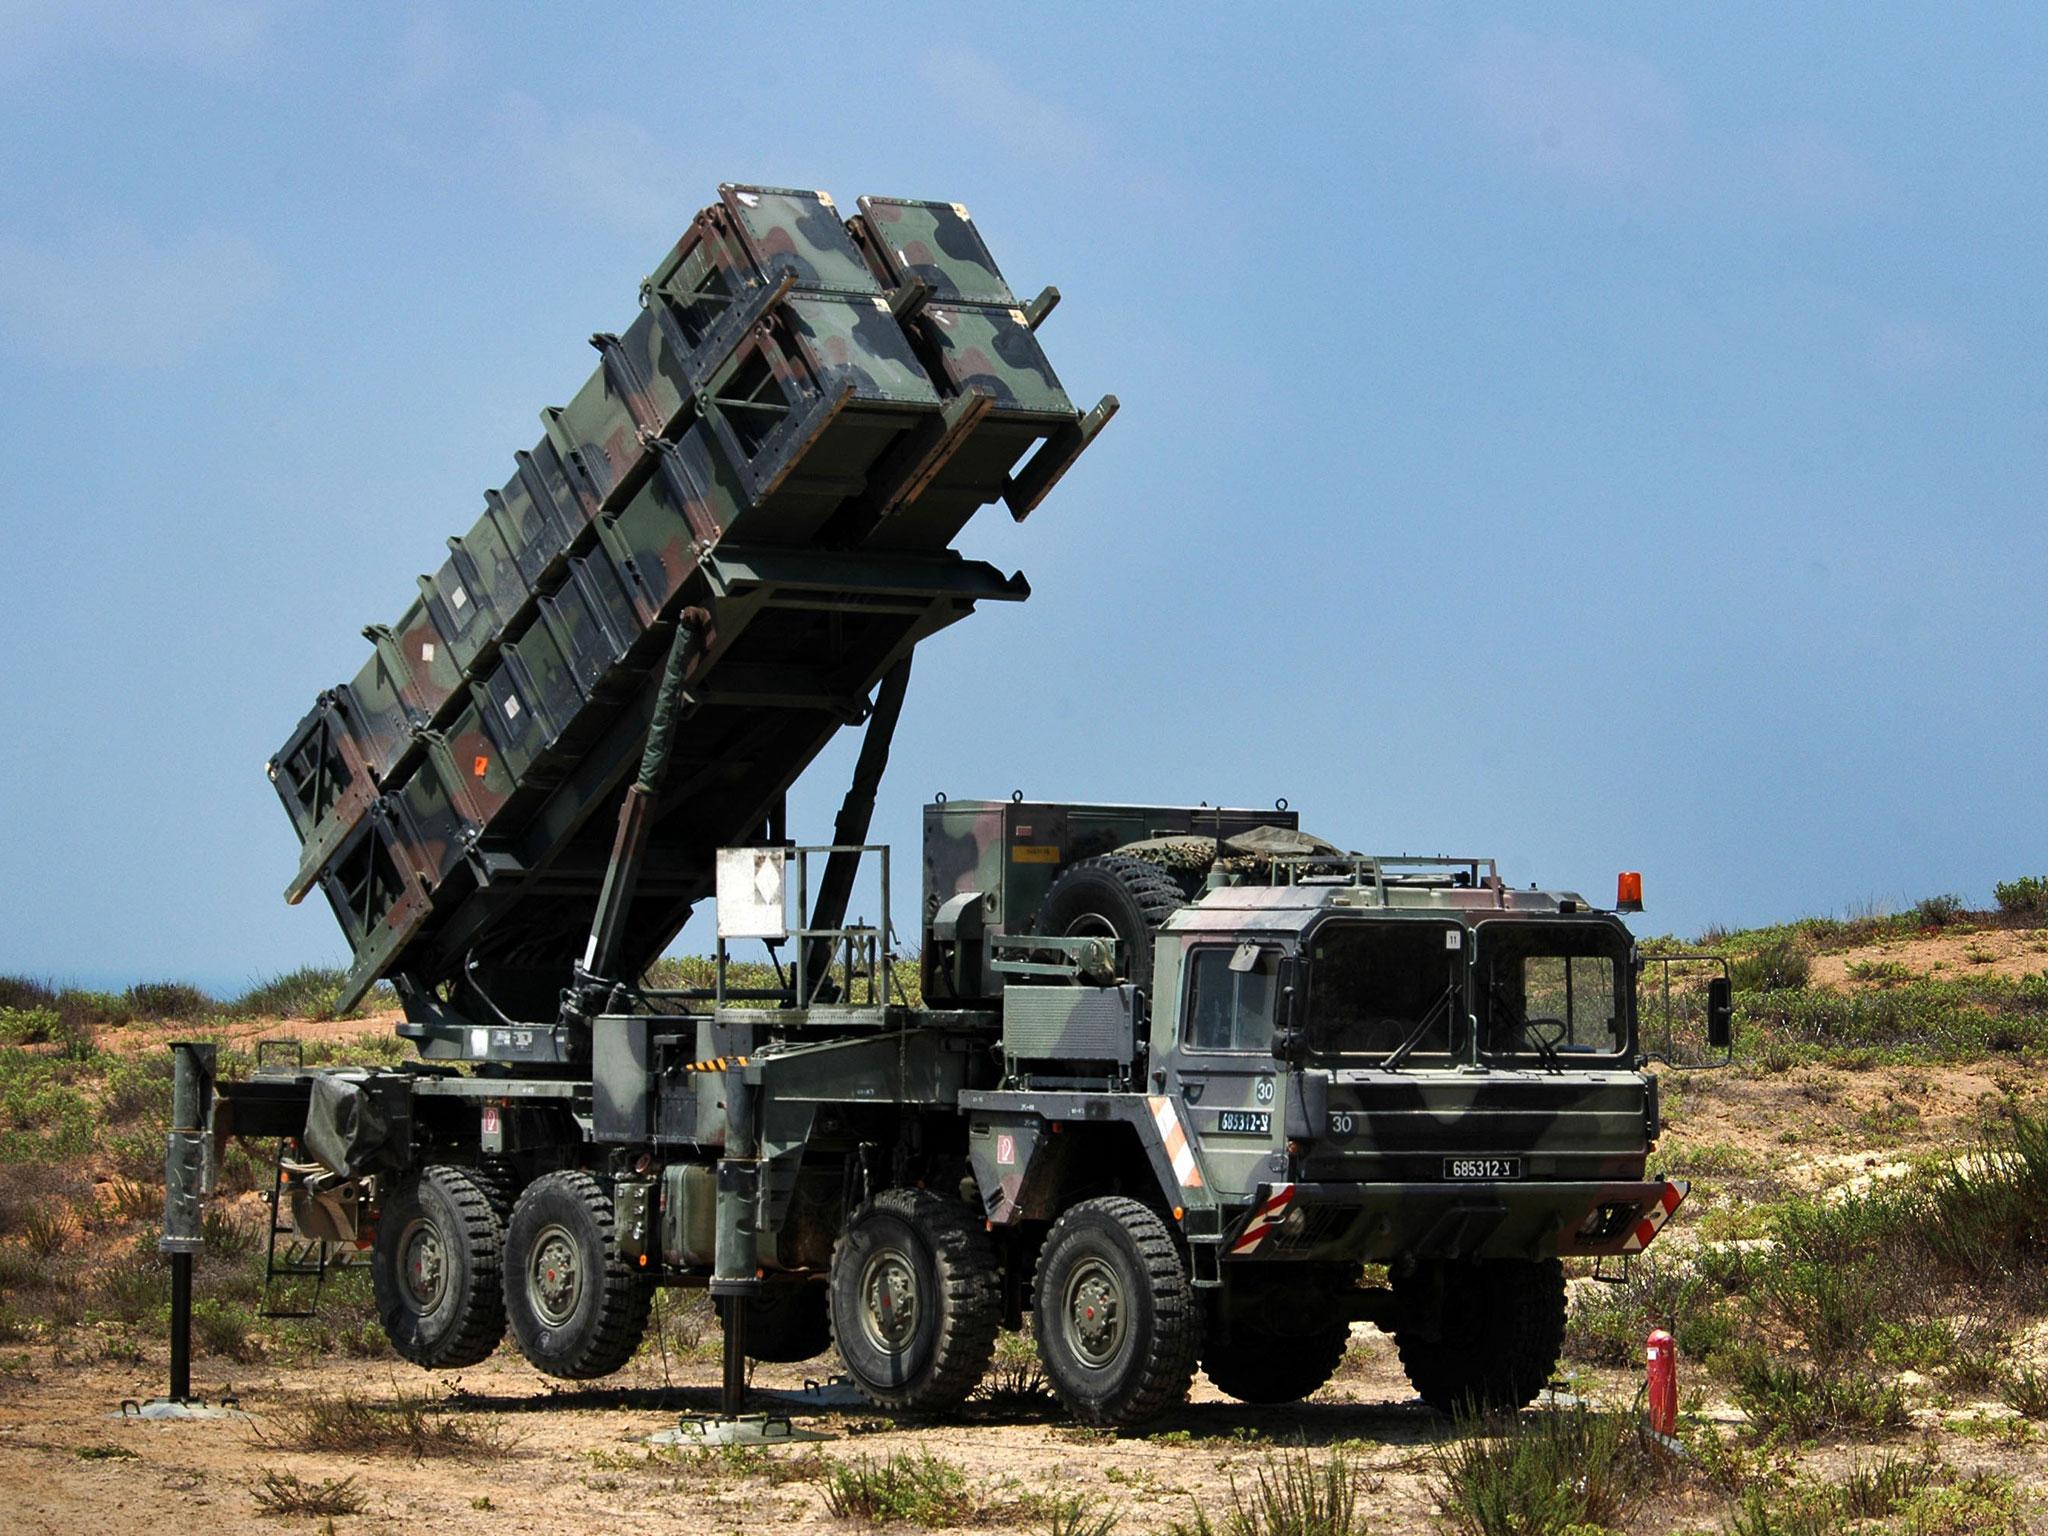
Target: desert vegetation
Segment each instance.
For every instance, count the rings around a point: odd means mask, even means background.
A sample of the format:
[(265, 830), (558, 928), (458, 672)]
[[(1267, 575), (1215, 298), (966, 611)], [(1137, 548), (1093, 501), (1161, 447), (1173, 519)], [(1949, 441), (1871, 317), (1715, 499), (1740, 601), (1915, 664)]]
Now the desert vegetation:
[[(270, 1169), (261, 1149), (231, 1148), (206, 1223), (194, 1320), (201, 1378), (270, 1384), (194, 1490), (272, 1528), (417, 1516), (431, 1488), (438, 1524), (495, 1523), (509, 1506), (694, 1510), (712, 1500), (722, 1529), (822, 1522), (827, 1528), (1030, 1530), (1053, 1536), (1347, 1536), (1374, 1531), (1565, 1532), (2008, 1532), (2042, 1527), (2048, 1417), (2048, 938), (2040, 878), (2002, 883), (1995, 911), (1938, 896), (1897, 914), (1866, 913), (1700, 936), (1731, 959), (1737, 1009), (1735, 1054), (1723, 1072), (1666, 1070), (1660, 1168), (1693, 1179), (1695, 1191), (1649, 1254), (1621, 1274), (1576, 1276), (1558, 1401), (1507, 1420), (1437, 1421), (1413, 1406), (1385, 1340), (1361, 1328), (1338, 1378), (1305, 1406), (1252, 1411), (1213, 1394), (1142, 1436), (1121, 1438), (1063, 1423), (1025, 1340), (1012, 1337), (959, 1424), (822, 1413), (840, 1443), (779, 1449), (658, 1450), (639, 1442), (715, 1380), (719, 1325), (704, 1297), (665, 1292), (641, 1357), (616, 1385), (555, 1394), (506, 1353), (455, 1383), (409, 1371), (388, 1354), (360, 1271), (334, 1275), (314, 1319), (263, 1316)], [(167, 1272), (156, 1247), (172, 1033), (219, 1040), (224, 1075), (247, 1073), (263, 1035), (296, 1036), (308, 1062), (401, 1060), (408, 1051), (383, 1020), (335, 1018), (335, 973), (302, 970), (222, 1000), (175, 981), (100, 992), (0, 977), (0, 1377), (25, 1401), (83, 1380), (140, 1384), (161, 1375)], [(1643, 1337), (1654, 1326), (1677, 1336), (1685, 1409), (1675, 1446), (1644, 1432), (1638, 1398)], [(73, 1478), (121, 1478), (157, 1444), (82, 1413), (74, 1437), (48, 1441)], [(708, 984), (707, 963), (679, 959), (648, 978), (670, 988)], [(755, 1372), (757, 1385), (829, 1374), (829, 1361)], [(915, 998), (916, 970), (905, 962), (896, 979)], [(1698, 947), (1656, 939), (1650, 953)]]

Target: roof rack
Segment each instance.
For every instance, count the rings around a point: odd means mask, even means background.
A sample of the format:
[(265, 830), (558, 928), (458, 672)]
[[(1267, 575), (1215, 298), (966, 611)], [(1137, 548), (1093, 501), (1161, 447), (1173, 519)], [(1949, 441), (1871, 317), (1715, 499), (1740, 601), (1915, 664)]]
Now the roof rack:
[(1427, 888), (1469, 888), (1490, 891), (1498, 905), (1506, 906), (1505, 889), (1498, 874), (1497, 860), (1490, 858), (1407, 855), (1345, 854), (1279, 855), (1271, 860), (1271, 881), (1277, 885), (1340, 883), (1361, 888), (1372, 887), (1378, 905), (1386, 906), (1388, 887)]

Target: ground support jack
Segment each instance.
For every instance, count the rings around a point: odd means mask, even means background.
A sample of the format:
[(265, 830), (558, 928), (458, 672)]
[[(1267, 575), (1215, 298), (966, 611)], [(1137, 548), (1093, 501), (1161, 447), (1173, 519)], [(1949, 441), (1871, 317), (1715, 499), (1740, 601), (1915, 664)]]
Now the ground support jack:
[(128, 1398), (108, 1417), (149, 1421), (177, 1421), (246, 1418), (233, 1394), (225, 1395), (217, 1405), (192, 1395), (190, 1381), (190, 1329), (193, 1253), (174, 1249), (170, 1254), (172, 1288), (171, 1303), (171, 1351), (169, 1388), (166, 1396), (144, 1402)]
[(202, 1247), (201, 1202), (211, 1186), (210, 1145), (213, 1113), (216, 1046), (206, 1042), (174, 1042), (171, 1046), (174, 1064), (171, 1128), (167, 1138), (165, 1216), (159, 1248), (169, 1259), (171, 1274), (170, 1353), (168, 1390), (165, 1397), (142, 1402), (129, 1398), (109, 1417), (161, 1421), (245, 1418), (231, 1394), (215, 1405), (192, 1395), (190, 1378), (192, 1291), (195, 1256)]

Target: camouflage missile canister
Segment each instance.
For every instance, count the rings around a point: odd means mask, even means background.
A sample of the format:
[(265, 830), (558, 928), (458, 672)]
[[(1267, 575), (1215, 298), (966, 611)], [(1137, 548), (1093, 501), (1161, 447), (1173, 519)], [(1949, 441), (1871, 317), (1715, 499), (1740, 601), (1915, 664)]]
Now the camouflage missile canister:
[(788, 786), (840, 726), (862, 719), (876, 681), (923, 638), (987, 600), (1022, 598), (1029, 588), (948, 547), (978, 508), (999, 498), (1025, 517), (1115, 411), (1113, 396), (1083, 415), (1066, 396), (1034, 333), (1058, 295), (1019, 304), (962, 206), (864, 197), (847, 220), (821, 192), (726, 185), (642, 286), (640, 312), (623, 332), (592, 337), (601, 363), (567, 405), (542, 412), (543, 433), (393, 623), (366, 629), (373, 651), (354, 678), (323, 693), (268, 767), (304, 847), (287, 899), (322, 889), (355, 950), (343, 1005), (387, 974), (405, 991), (474, 984), (494, 1007), (524, 1018), (552, 1017), (591, 918), (612, 830), (678, 610), (700, 605), (713, 621), (688, 682), (693, 706), (662, 801), (624, 954), (637, 966), (656, 956), (709, 888), (715, 847), (756, 837)]

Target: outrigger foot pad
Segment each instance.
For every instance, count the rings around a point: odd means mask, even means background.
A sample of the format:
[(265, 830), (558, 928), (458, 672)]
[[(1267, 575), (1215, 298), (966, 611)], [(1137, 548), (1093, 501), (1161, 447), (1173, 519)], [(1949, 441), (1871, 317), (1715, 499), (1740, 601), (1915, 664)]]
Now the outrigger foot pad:
[(171, 1399), (159, 1398), (144, 1402), (132, 1399), (123, 1400), (119, 1409), (107, 1417), (126, 1420), (172, 1421), (246, 1419), (250, 1416), (239, 1407), (239, 1398), (229, 1393), (217, 1404), (211, 1404), (202, 1398)]
[(735, 1417), (704, 1415), (682, 1415), (675, 1429), (660, 1431), (648, 1437), (648, 1444), (695, 1448), (735, 1446), (765, 1446), (837, 1439), (835, 1435), (799, 1427), (786, 1415), (755, 1414)]

